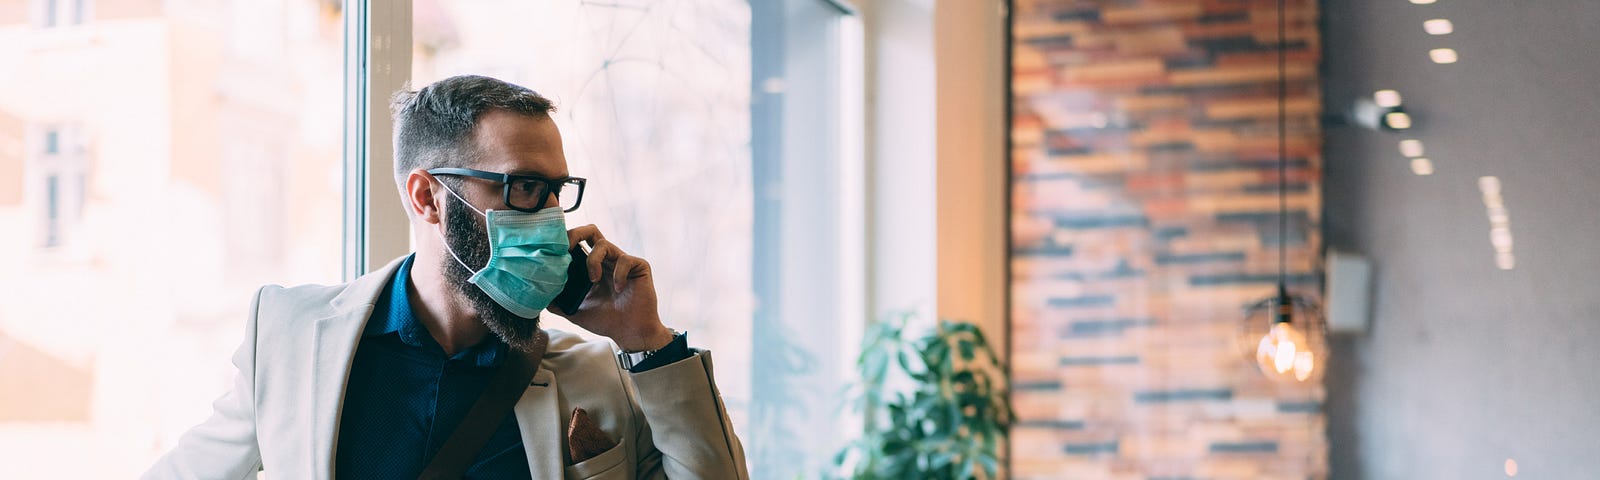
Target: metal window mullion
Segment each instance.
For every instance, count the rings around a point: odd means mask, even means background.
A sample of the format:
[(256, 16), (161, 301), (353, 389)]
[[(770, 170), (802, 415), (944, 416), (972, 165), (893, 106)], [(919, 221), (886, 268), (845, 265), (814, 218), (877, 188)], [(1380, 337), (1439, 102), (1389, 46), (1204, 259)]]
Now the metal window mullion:
[(345, 78), (343, 278), (349, 281), (409, 251), (409, 223), (398, 201), (393, 175), (392, 121), (388, 111), (388, 98), (409, 81), (411, 66), (411, 2), (352, 0), (345, 3)]

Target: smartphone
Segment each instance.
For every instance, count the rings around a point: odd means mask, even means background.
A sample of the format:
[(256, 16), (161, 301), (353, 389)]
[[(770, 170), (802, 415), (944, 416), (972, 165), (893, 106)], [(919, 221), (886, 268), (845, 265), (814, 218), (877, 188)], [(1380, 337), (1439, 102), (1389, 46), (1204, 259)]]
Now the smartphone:
[(568, 315), (575, 313), (590, 290), (593, 286), (593, 282), (588, 279), (587, 260), (590, 248), (581, 240), (569, 252), (571, 256), (571, 262), (568, 269), (568, 280), (563, 290), (556, 296), (551, 305), (557, 309), (557, 313)]

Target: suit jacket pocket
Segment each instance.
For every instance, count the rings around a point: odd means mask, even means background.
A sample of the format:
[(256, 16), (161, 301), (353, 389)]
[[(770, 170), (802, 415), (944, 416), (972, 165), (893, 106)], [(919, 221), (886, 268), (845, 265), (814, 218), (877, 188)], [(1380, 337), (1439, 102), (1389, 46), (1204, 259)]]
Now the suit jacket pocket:
[(622, 479), (627, 478), (626, 460), (628, 459), (625, 442), (619, 442), (617, 445), (602, 453), (584, 461), (565, 467), (564, 472), (564, 478), (571, 480), (585, 480)]

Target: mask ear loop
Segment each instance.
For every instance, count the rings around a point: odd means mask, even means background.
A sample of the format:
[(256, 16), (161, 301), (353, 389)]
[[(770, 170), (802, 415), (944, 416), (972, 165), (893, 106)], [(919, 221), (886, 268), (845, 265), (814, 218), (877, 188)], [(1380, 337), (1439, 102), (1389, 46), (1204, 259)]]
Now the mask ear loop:
[[(448, 241), (443, 234), (436, 230), (436, 232), (447, 251), (458, 263), (475, 276), (482, 271), (482, 269), (474, 270), (463, 261), (453, 250)], [(439, 183), (449, 194), (459, 200), (468, 207), (468, 209), (485, 217), (486, 229), (487, 227), (487, 215), (479, 211), (466, 200), (455, 192), (446, 184), (441, 179)]]
[(469, 207), (469, 209), (487, 218), (486, 214), (479, 210), (469, 202), (459, 195), (450, 187), (446, 183), (439, 179), (439, 184), (452, 196), (456, 198)]

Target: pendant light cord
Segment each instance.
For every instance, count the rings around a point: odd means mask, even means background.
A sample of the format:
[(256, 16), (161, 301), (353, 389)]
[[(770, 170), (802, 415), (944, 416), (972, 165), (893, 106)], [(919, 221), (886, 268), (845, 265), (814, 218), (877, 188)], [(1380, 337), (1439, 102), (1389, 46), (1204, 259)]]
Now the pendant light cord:
[(1286, 170), (1287, 164), (1286, 123), (1287, 80), (1286, 75), (1286, 52), (1287, 48), (1286, 33), (1285, 0), (1278, 0), (1278, 105), (1278, 138), (1279, 156), (1278, 169), (1279, 183), (1278, 187), (1280, 209), (1279, 214), (1279, 283), (1280, 296), (1286, 289), (1287, 275), (1286, 257), (1287, 245), (1287, 189)]

